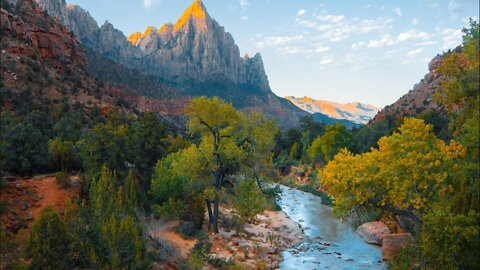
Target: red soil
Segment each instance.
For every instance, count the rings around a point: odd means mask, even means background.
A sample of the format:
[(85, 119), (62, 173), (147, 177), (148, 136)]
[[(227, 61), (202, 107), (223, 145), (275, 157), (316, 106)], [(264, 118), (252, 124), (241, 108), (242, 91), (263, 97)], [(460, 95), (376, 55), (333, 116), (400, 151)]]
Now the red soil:
[(6, 205), (6, 211), (0, 218), (2, 229), (4, 229), (8, 237), (13, 237), (21, 228), (27, 232), (36, 218), (38, 218), (44, 208), (49, 206), (59, 213), (63, 214), (67, 202), (74, 197), (78, 196), (80, 190), (80, 186), (77, 177), (72, 177), (72, 183), (71, 187), (63, 189), (57, 185), (54, 176), (38, 176), (31, 178), (7, 182), (6, 186), (0, 190), (0, 200)]

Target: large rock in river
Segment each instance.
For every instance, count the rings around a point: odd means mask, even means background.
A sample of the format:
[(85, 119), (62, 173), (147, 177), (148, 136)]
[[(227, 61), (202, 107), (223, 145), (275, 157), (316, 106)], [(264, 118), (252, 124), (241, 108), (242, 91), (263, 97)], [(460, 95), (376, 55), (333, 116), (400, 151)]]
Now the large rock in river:
[(408, 245), (413, 242), (413, 238), (411, 234), (409, 233), (402, 233), (398, 234), (389, 234), (384, 236), (383, 239), (382, 244), (382, 248), (383, 260), (387, 260), (391, 259), (394, 255), (398, 254), (401, 250), (402, 249)]
[(360, 236), (365, 242), (371, 244), (382, 245), (382, 240), (384, 236), (391, 233), (390, 229), (383, 223), (379, 221), (374, 221), (376, 222), (371, 222), (363, 224), (356, 229), (356, 234)]

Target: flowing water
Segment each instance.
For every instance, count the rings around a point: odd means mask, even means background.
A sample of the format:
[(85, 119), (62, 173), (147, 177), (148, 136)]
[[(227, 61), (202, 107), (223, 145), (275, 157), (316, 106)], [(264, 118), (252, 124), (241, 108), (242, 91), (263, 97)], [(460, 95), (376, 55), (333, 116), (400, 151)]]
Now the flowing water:
[(293, 220), (301, 225), (309, 239), (306, 240), (297, 247), (283, 251), (284, 260), (280, 265), (280, 269), (310, 270), (317, 269), (386, 269), (386, 265), (381, 262), (382, 258), (381, 247), (367, 244), (356, 235), (350, 226), (341, 222), (333, 216), (331, 208), (321, 204), (321, 198), (308, 193), (282, 186), (281, 185), (282, 192), (279, 197), (278, 202), (284, 212)]

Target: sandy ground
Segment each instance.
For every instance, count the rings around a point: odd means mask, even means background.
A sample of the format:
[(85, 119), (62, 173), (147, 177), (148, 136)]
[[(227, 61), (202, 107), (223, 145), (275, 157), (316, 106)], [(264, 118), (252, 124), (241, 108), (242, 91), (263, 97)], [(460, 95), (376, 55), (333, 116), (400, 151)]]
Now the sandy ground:
[(80, 185), (78, 181), (78, 177), (72, 177), (72, 184), (70, 188), (62, 189), (56, 184), (55, 177), (51, 175), (44, 175), (26, 179), (20, 179), (13, 181), (7, 181), (6, 187), (1, 189), (0, 196), (0, 201), (4, 202), (6, 207), (6, 212), (0, 217), (1, 225), (6, 231), (8, 236), (12, 236), (22, 229), (28, 232), (35, 219), (39, 217), (43, 209), (48, 206), (52, 207), (53, 209), (62, 214), (68, 201), (79, 194), (80, 190)]
[[(302, 240), (306, 238), (300, 226), (289, 218), (284, 212), (265, 211), (265, 212), (257, 216), (254, 224), (246, 224), (243, 231), (238, 233), (234, 228), (226, 228), (220, 225), (219, 230), (220, 234), (208, 233), (209, 240), (212, 245), (210, 256), (212, 258), (220, 258), (226, 260), (234, 260), (240, 263), (247, 269), (257, 269), (260, 265), (261, 269), (276, 269), (281, 259), (281, 251), (299, 244)], [(147, 221), (149, 234), (155, 237), (158, 241), (167, 246), (168, 260), (171, 266), (172, 258), (169, 256), (179, 257), (183, 260), (187, 259), (190, 249), (195, 245), (196, 240), (183, 239), (175, 230), (181, 223), (176, 220), (172, 221), (158, 220), (150, 217)], [(221, 207), (221, 212), (224, 218), (231, 218), (233, 215), (233, 211), (225, 207)], [(159, 269), (179, 269), (175, 267), (156, 266)], [(210, 265), (206, 265), (204, 269), (217, 269)]]

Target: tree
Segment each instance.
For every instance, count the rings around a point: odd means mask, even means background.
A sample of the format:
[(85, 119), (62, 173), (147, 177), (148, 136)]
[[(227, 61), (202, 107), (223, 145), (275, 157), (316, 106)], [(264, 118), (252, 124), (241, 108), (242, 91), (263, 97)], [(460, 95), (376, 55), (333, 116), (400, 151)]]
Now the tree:
[(48, 155), (47, 143), (48, 139), (40, 130), (31, 124), (18, 123), (10, 129), (2, 130), (0, 145), (0, 155), (5, 170), (13, 173), (26, 174), (33, 172), (44, 171), (48, 166), (48, 159), (46, 158)]
[(233, 204), (237, 214), (239, 214), (243, 222), (247, 221), (251, 221), (255, 216), (261, 212), (266, 209), (267, 202), (265, 198), (260, 190), (256, 184), (252, 181), (241, 181), (234, 186)]
[(309, 158), (312, 162), (316, 162), (321, 160), (326, 163), (331, 160), (338, 151), (343, 148), (349, 148), (351, 145), (351, 133), (347, 131), (344, 125), (338, 123), (334, 123), (336, 124), (326, 126), (326, 133), (316, 138), (307, 150), (307, 154)]
[(95, 257), (101, 267), (115, 269), (123, 268), (128, 269), (145, 269), (150, 264), (146, 255), (146, 245), (141, 225), (136, 224), (137, 213), (136, 198), (138, 188), (131, 173), (129, 175), (123, 186), (119, 184), (115, 173), (111, 171), (104, 165), (99, 180), (93, 180), (90, 189), (90, 201), (91, 205), (92, 219), (99, 231), (98, 233), (100, 245), (96, 246)]
[(49, 141), (48, 145), (50, 157), (51, 162), (61, 169), (62, 172), (66, 172), (68, 170), (69, 166), (75, 159), (74, 155), (73, 144), (68, 141), (63, 141), (59, 139), (53, 139)]
[(30, 259), (31, 257), (31, 269), (67, 269), (69, 264), (69, 248), (70, 242), (65, 225), (56, 212), (52, 209), (47, 207), (42, 212), (39, 218), (32, 227), (28, 240), (27, 252)]
[(247, 116), (235, 110), (232, 105), (217, 98), (209, 99), (205, 97), (200, 97), (192, 100), (187, 107), (186, 111), (189, 118), (189, 131), (191, 135), (199, 137), (199, 144), (193, 144), (179, 152), (171, 155), (157, 165), (156, 175), (152, 182), (152, 194), (156, 194), (160, 200), (169, 199), (161, 183), (166, 183), (174, 189), (180, 189), (181, 181), (186, 181), (189, 192), (185, 193), (197, 192), (203, 194), (208, 212), (209, 222), (209, 227), (218, 233), (218, 223), (220, 196), (224, 188), (231, 188), (239, 175), (253, 177), (259, 185), (259, 180), (268, 165), (271, 169), (271, 153), (274, 146), (274, 140), (277, 128), (272, 120), (268, 120), (258, 113), (253, 113)]
[(344, 213), (355, 207), (365, 205), (381, 209), (400, 216), (404, 216), (415, 222), (417, 229), (421, 227), (423, 223), (422, 217), (425, 212), (452, 192), (451, 185), (457, 175), (458, 166), (456, 166), (457, 161), (465, 155), (465, 149), (459, 144), (453, 141), (448, 145), (433, 134), (431, 125), (426, 125), (423, 120), (412, 118), (406, 118), (403, 125), (392, 136), (380, 138), (379, 149), (374, 149), (370, 152), (358, 155), (353, 155), (347, 150), (343, 150), (326, 166), (321, 175), (321, 179), (328, 188), (328, 193), (335, 197), (335, 208), (337, 212)]
[[(253, 114), (247, 117), (234, 109), (232, 105), (217, 98), (209, 99), (205, 97), (199, 97), (191, 101), (186, 110), (189, 119), (189, 133), (201, 135), (201, 142), (198, 147), (194, 145), (184, 151), (189, 158), (196, 157), (195, 164), (205, 164), (190, 176), (205, 176), (211, 179), (210, 189), (207, 188), (207, 195), (206, 202), (210, 223), (213, 227), (214, 232), (218, 232), (219, 198), (219, 193), (224, 185), (228, 182), (228, 177), (237, 174), (245, 166), (255, 171), (256, 166), (261, 166), (270, 160), (270, 154), (273, 148), (276, 129), (272, 120), (265, 120), (260, 114)], [(190, 166), (193, 162), (184, 162)], [(211, 203), (213, 198), (213, 210)]]

